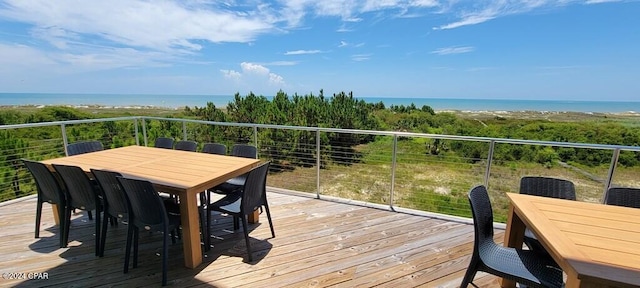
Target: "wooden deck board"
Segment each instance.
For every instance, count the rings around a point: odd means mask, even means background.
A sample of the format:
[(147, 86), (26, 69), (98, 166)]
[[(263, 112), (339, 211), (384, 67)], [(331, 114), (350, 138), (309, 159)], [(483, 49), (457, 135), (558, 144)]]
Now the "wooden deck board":
[[(242, 231), (233, 232), (231, 218), (216, 214), (212, 226), (212, 250), (204, 254), (204, 263), (195, 269), (185, 269), (181, 242), (169, 246), (169, 286), (180, 287), (428, 287), (457, 287), (465, 272), (473, 246), (473, 226), (468, 224), (310, 198), (270, 192), (268, 196), (277, 237), (272, 238), (266, 216), (261, 217), (261, 223), (250, 226), (251, 241), (255, 262), (245, 263), (246, 251)], [(35, 199), (28, 200), (0, 206), (0, 272), (47, 272), (49, 280), (14, 280), (0, 279), (0, 287), (106, 286), (119, 287), (159, 287), (161, 274), (161, 235), (141, 233), (139, 266), (126, 274), (122, 274), (127, 225), (109, 226), (104, 258), (94, 257), (94, 221), (87, 218), (86, 214), (73, 215), (69, 248), (58, 248), (58, 234), (49, 205), (44, 205), (40, 239), (34, 239)], [(499, 287), (498, 278), (479, 272), (474, 282), (481, 287)], [(502, 231), (497, 230), (496, 239), (502, 239)]]

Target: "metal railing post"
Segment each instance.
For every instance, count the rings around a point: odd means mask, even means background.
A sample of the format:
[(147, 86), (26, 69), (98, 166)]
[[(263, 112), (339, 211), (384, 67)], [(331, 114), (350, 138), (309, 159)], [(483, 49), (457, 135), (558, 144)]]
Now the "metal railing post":
[(496, 140), (491, 140), (488, 154), (486, 170), (485, 171), (484, 183), (485, 187), (488, 187), (490, 174), (491, 170), (492, 161), (494, 153), (495, 141)]
[(186, 122), (184, 121), (182, 121), (183, 127), (182, 126), (183, 134), (183, 140), (188, 140), (187, 137), (187, 129)]
[(320, 197), (320, 184), (321, 186), (320, 179), (321, 159), (321, 148), (320, 133), (320, 129), (316, 130), (316, 182), (316, 198), (319, 199)]
[[(254, 146), (257, 148), (258, 146), (258, 128), (257, 126), (253, 126), (253, 132), (254, 142)], [(256, 149), (258, 154), (257, 156), (259, 159), (259, 150), (260, 149)]]
[(143, 132), (144, 144), (145, 147), (148, 146), (148, 142), (146, 130), (146, 119), (144, 118), (142, 118), (142, 128)]
[(608, 190), (611, 186), (611, 185), (613, 178), (614, 173), (619, 159), (620, 149), (618, 148), (613, 151), (613, 154), (610, 166), (607, 177), (604, 184), (604, 190), (601, 203), (602, 202), (603, 204)]
[(63, 145), (65, 156), (69, 156), (68, 153), (67, 147), (68, 143), (68, 140), (66, 132), (66, 126), (65, 124), (61, 124), (61, 130), (63, 142)]
[(134, 134), (136, 142), (137, 147), (138, 146), (140, 145), (139, 141), (139, 137), (138, 118), (134, 118)]
[(397, 138), (398, 138), (397, 134), (393, 134), (393, 139), (392, 160), (391, 173), (390, 196), (389, 199), (389, 206), (392, 211), (394, 210), (393, 207), (395, 183), (395, 176), (397, 161)]

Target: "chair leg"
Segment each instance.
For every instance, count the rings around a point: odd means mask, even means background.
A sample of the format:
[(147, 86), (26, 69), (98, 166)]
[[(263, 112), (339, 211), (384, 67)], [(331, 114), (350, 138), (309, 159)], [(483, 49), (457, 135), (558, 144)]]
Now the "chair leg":
[(176, 244), (176, 232), (177, 228), (176, 230), (172, 230), (169, 232), (169, 236), (171, 239), (172, 244)]
[(68, 246), (69, 238), (69, 232), (71, 224), (71, 208), (66, 208), (65, 211), (64, 220), (60, 220), (65, 222), (64, 223), (63, 225), (64, 229), (63, 236), (64, 237), (63, 244), (62, 242), (63, 246), (62, 248), (66, 248)]
[(210, 250), (210, 233), (209, 229), (210, 225), (210, 213), (207, 200), (207, 196), (208, 190), (203, 191), (205, 192), (200, 193), (200, 203), (201, 220), (200, 220), (202, 232), (202, 239), (205, 253)]
[(92, 212), (91, 211), (87, 211), (88, 216), (89, 220), (93, 220)]
[(60, 223), (59, 224), (59, 242), (60, 248), (62, 248), (66, 247), (66, 244), (65, 233), (67, 225), (69, 225), (65, 218), (67, 209), (65, 204), (63, 202), (62, 204), (58, 204), (58, 218)]
[(133, 242), (133, 268), (137, 268), (138, 260), (138, 254), (139, 230), (136, 226), (134, 229)]
[(124, 268), (123, 273), (128, 273), (130, 254), (131, 254), (132, 238), (134, 232), (133, 229), (134, 229), (133, 225), (129, 224), (128, 228), (126, 245), (125, 252), (125, 257)]
[[(100, 234), (100, 253), (99, 257), (103, 257), (104, 255), (105, 245), (106, 239), (107, 225), (107, 221), (103, 221), (102, 224), (102, 230)], [(113, 218), (109, 216), (105, 216), (105, 217), (113, 219)]]
[(251, 252), (249, 236), (248, 229), (248, 221), (246, 215), (244, 216), (242, 216), (243, 232), (244, 231), (245, 240), (247, 248), (248, 257), (248, 261), (251, 262), (253, 261), (252, 252)]
[[(96, 214), (95, 233), (96, 233), (95, 238), (95, 254), (96, 256), (100, 256), (101, 252), (101, 232), (100, 234), (101, 222), (101, 214), (99, 209), (96, 209)], [(104, 219), (106, 223), (108, 219)]]
[[(168, 229), (166, 227), (165, 229), (165, 233), (163, 239), (163, 245), (162, 266), (162, 286), (166, 286), (167, 284), (167, 276), (168, 256), (168, 241), (167, 237), (168, 235), (166, 233)], [(172, 241), (175, 241), (175, 237), (174, 240)]]
[(266, 201), (264, 205), (267, 216), (268, 221), (270, 226), (270, 229), (272, 234), (272, 238), (275, 238), (274, 226), (273, 225), (270, 213), (269, 207)]
[(473, 280), (474, 279), (477, 272), (480, 264), (480, 260), (479, 257), (474, 254), (471, 260), (464, 277), (462, 282), (460, 286), (462, 288), (466, 288)]
[[(35, 238), (39, 238), (39, 231), (40, 227), (42, 210), (42, 206), (43, 202), (39, 201), (37, 203), (36, 215), (35, 232)], [(64, 219), (60, 219), (61, 224), (63, 220)]]
[(201, 238), (202, 245), (204, 246), (204, 251), (207, 251), (206, 247), (207, 245), (206, 240), (207, 236), (206, 225), (206, 217), (205, 212), (206, 214), (206, 208), (201, 204), (198, 209), (199, 221), (200, 230)]
[(206, 236), (205, 251), (209, 251), (211, 246), (210, 244), (211, 242), (210, 238), (211, 238), (210, 228), (211, 226), (211, 214), (212, 212), (209, 206), (210, 202), (210, 193), (212, 193), (208, 190), (204, 193), (207, 193), (206, 198), (207, 207), (206, 208)]

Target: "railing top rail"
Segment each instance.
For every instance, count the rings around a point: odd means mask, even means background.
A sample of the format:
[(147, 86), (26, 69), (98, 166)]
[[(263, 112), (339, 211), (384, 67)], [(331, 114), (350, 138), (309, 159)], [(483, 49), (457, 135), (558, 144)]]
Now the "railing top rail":
[(123, 121), (127, 120), (140, 119), (140, 116), (127, 116), (125, 117), (102, 118), (94, 119), (70, 120), (62, 121), (44, 122), (32, 123), (18, 124), (4, 125), (0, 125), (0, 130), (17, 129), (21, 128), (44, 127), (49, 126), (68, 125), (88, 123), (102, 122), (111, 121)]
[(320, 127), (294, 126), (284, 125), (264, 124), (208, 121), (191, 119), (154, 117), (142, 116), (143, 119), (166, 120), (203, 124), (224, 126), (245, 127), (251, 127), (277, 129), (311, 131), (373, 135), (386, 136), (413, 137), (430, 138), (434, 139), (491, 142), (510, 144), (521, 144), (578, 148), (602, 149), (607, 150), (619, 150), (640, 151), (640, 146), (633, 146), (602, 144), (563, 142), (517, 139), (495, 138), (489, 137), (467, 136), (436, 134), (408, 132), (394, 131), (367, 130)]
[(509, 144), (520, 144), (563, 147), (613, 150), (640, 151), (640, 146), (633, 146), (602, 144), (580, 143), (563, 142), (500, 138), (469, 136), (448, 135), (394, 131), (348, 129), (321, 127), (312, 127), (248, 123), (224, 122), (209, 121), (180, 118), (170, 118), (143, 116), (129, 116), (123, 117), (75, 120), (33, 123), (5, 125), (0, 125), (0, 130), (4, 130), (21, 128), (40, 127), (59, 125), (69, 125), (87, 123), (92, 123), (110, 121), (121, 121), (139, 119), (143, 119), (171, 121), (223, 126), (243, 127), (292, 130), (313, 131), (336, 133), (363, 134), (368, 135), (431, 138), (432, 139), (489, 142)]

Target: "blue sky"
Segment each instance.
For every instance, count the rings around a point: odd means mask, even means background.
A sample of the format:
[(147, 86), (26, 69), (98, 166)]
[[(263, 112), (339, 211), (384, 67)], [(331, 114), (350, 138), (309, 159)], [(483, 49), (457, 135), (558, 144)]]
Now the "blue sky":
[(640, 94), (640, 1), (592, 0), (477, 0), (343, 0), (218, 1), (198, 0), (166, 1), (113, 0), (109, 1), (70, 0), (0, 0), (0, 92), (155, 94), (245, 95), (250, 92), (262, 95), (274, 95), (279, 89), (291, 94), (317, 94), (321, 88), (329, 95), (341, 91), (353, 91), (356, 97), (389, 97), (638, 101)]

